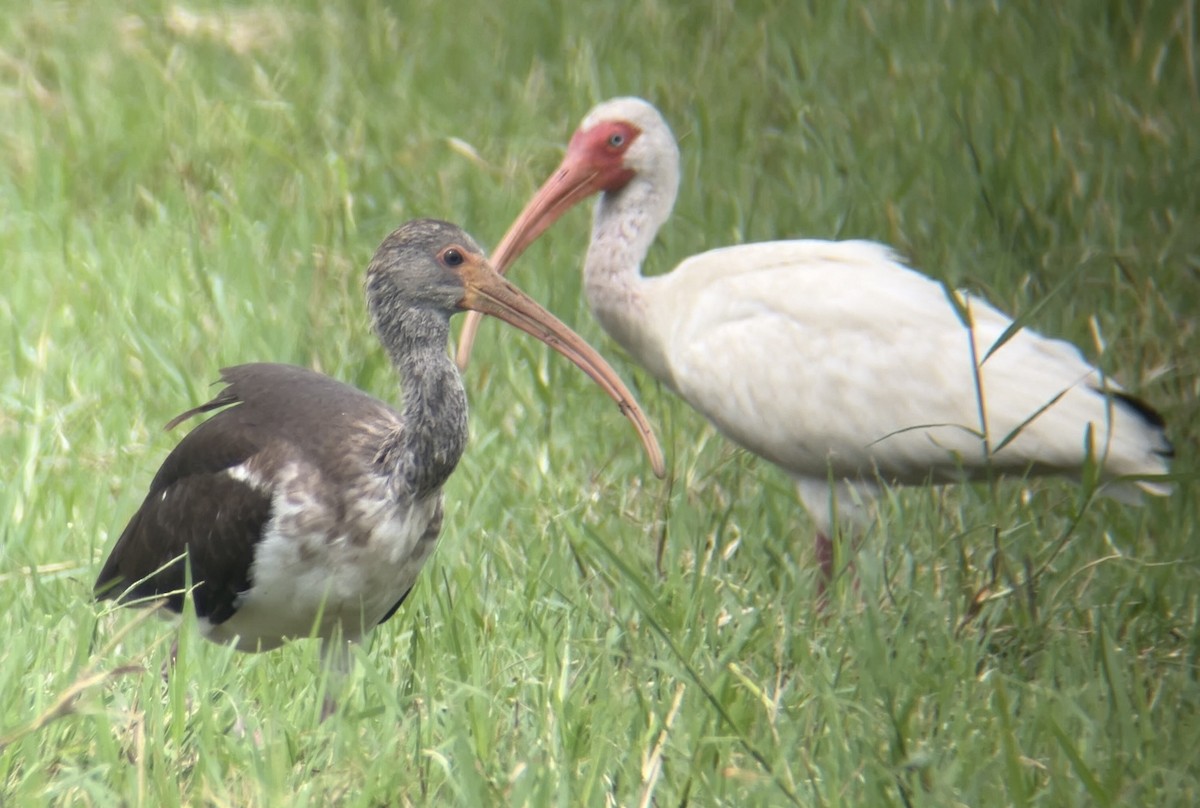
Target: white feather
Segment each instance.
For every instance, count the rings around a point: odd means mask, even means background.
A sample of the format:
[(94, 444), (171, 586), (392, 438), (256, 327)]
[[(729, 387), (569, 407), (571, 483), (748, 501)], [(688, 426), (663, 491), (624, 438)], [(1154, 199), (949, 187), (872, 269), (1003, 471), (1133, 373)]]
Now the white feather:
[[(251, 572), (252, 587), (240, 597), (235, 615), (219, 625), (204, 624), (205, 636), (217, 642), (234, 641), (241, 651), (268, 650), (293, 637), (332, 636), (336, 626), (345, 640), (354, 641), (375, 626), (409, 589), (435, 546), (435, 541), (421, 541), (438, 508), (438, 493), (407, 505), (398, 504), (381, 481), (377, 490), (366, 492), (350, 505), (359, 512), (344, 523), (373, 525), (363, 539), (340, 534), (331, 538), (327, 528), (338, 520), (328, 504), (312, 496), (315, 469), (294, 462), (285, 467), (275, 482), (271, 519), (256, 550)], [(303, 524), (312, 526), (308, 531), (298, 527)]]
[[(989, 356), (1012, 320), (980, 298), (955, 292), (969, 314), (970, 328), (960, 319), (943, 285), (903, 265), (887, 247), (867, 241), (779, 241), (716, 249), (687, 259), (667, 275), (643, 278), (639, 266), (674, 203), (678, 182), (678, 150), (669, 129), (654, 107), (639, 99), (617, 99), (598, 106), (584, 121), (583, 130), (612, 121), (630, 122), (640, 131), (622, 160), (634, 176), (616, 193), (605, 193), (598, 202), (585, 271), (585, 290), (596, 318), (624, 348), (736, 443), (788, 470), (798, 482), (798, 492), (823, 531), (829, 528), (830, 477), (840, 481), (834, 493), (857, 492), (839, 511), (856, 511), (871, 498), (876, 482), (917, 483), (968, 478), (992, 471), (1078, 474), (1091, 453), (1107, 478), (1166, 473), (1169, 447), (1159, 428), (1130, 406), (1096, 390), (1121, 391), (1069, 344), (1023, 328)], [(1129, 501), (1170, 490), (1161, 484), (1120, 482), (1108, 491)]]

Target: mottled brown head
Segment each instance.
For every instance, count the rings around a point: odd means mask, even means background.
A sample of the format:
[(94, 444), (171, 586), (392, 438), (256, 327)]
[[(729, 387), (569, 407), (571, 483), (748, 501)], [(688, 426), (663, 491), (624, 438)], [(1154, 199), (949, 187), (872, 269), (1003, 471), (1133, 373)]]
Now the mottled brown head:
[(377, 250), (367, 270), (366, 288), (369, 305), (377, 319), (385, 310), (396, 311), (422, 309), (440, 312), (446, 317), (466, 308), (462, 303), (466, 288), (464, 270), (488, 264), (482, 250), (476, 242), (459, 227), (448, 222), (431, 219), (419, 219), (408, 222), (388, 235)]
[(496, 272), (476, 244), (462, 229), (446, 222), (426, 219), (411, 221), (387, 236), (368, 267), (366, 286), (368, 302), (380, 339), (401, 367), (418, 355), (433, 357), (429, 351), (444, 351), (450, 315), (468, 309), (494, 316), (546, 343), (585, 371), (615, 401), (636, 426), (658, 477), (666, 475), (662, 453), (646, 418), (631, 393), (604, 359), (575, 333)]

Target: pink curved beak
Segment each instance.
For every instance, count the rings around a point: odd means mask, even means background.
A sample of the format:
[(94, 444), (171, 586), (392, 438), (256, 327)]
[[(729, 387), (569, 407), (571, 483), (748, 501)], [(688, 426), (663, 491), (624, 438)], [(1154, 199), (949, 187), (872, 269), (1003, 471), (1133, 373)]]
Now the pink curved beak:
[(621, 411), (634, 425), (644, 446), (655, 476), (665, 478), (665, 463), (663, 454), (648, 420), (631, 393), (608, 363), (589, 345), (560, 321), (496, 272), (486, 259), (471, 256), (458, 272), (465, 291), (459, 306), (469, 310), (468, 314), (485, 313), (496, 317), (530, 334), (567, 358), (587, 373), (618, 405)]
[[(508, 230), (491, 256), (492, 265), (498, 273), (505, 274), (512, 264), (529, 246), (570, 208), (606, 187), (611, 178), (604, 169), (586, 162), (577, 151), (570, 148), (560, 165), (538, 190)], [(456, 360), (461, 371), (466, 369), (482, 315), (469, 311), (459, 336)]]

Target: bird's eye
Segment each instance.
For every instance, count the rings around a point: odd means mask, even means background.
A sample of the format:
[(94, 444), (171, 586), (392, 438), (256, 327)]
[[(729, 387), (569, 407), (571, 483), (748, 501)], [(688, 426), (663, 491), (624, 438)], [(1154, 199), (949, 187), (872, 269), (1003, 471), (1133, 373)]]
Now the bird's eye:
[(452, 248), (448, 248), (442, 254), (442, 260), (445, 265), (449, 267), (456, 267), (462, 265), (465, 260), (463, 255), (458, 249)]
[(625, 143), (625, 136), (619, 132), (614, 132), (607, 138), (607, 145), (613, 149), (620, 149)]

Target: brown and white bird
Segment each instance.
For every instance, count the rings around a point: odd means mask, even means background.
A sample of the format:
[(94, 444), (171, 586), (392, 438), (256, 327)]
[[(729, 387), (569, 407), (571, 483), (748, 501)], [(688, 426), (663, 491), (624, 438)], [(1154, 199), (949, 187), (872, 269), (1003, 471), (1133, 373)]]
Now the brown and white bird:
[[(865, 241), (789, 240), (716, 249), (688, 258), (669, 274), (644, 278), (641, 263), (677, 199), (680, 154), (670, 129), (655, 107), (639, 98), (617, 98), (594, 107), (573, 136), (561, 164), (531, 199), (492, 256), (501, 273), (572, 205), (599, 193), (583, 276), (588, 304), (605, 330), (656, 378), (672, 389), (737, 444), (787, 470), (818, 528), (818, 556), (828, 578), (834, 515), (862, 514), (881, 483), (946, 482), (999, 473), (1079, 475), (1091, 454), (1108, 484), (1104, 492), (1129, 500), (1170, 491), (1164, 483), (1134, 478), (1165, 474), (1171, 451), (1160, 416), (1093, 367), (1073, 345), (1023, 329), (1010, 333), (1013, 320), (978, 297), (957, 292), (957, 311), (944, 286), (904, 265), (888, 247)], [(480, 315), (469, 315), (460, 338), (458, 364), (465, 368)]]
[(460, 376), (447, 351), (450, 316), (467, 308), (491, 314), (542, 340), (587, 372), (635, 423), (660, 477), (664, 464), (652, 431), (629, 391), (602, 358), (568, 328), (493, 271), (475, 242), (454, 224), (421, 219), (402, 226), (385, 239), (367, 269), (366, 295), (375, 331), (403, 380), (403, 408), (398, 410), (354, 388), (304, 368), (278, 364), (248, 364), (222, 370), (225, 387), (214, 399), (175, 418), (167, 429), (201, 412), (220, 411), (190, 432), (168, 456), (96, 579), (95, 596), (134, 604), (162, 600), (178, 613), (190, 591), (205, 637), (247, 651), (269, 650), (294, 637), (358, 639), (398, 610), (434, 547), (443, 519), (442, 488), (461, 457), (468, 438), (467, 403)]

